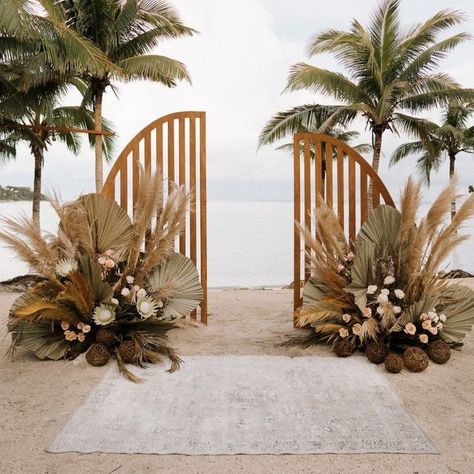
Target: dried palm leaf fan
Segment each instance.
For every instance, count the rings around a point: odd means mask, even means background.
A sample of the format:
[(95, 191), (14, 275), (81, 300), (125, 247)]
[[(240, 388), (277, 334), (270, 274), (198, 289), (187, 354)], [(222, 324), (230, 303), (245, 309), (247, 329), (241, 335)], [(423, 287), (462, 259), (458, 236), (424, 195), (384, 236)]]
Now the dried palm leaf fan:
[[(112, 251), (115, 259), (121, 261), (126, 258), (125, 251), (129, 248), (133, 230), (132, 222), (126, 211), (113, 200), (101, 194), (88, 194), (82, 196), (71, 204), (64, 206), (59, 226), (71, 241), (78, 243), (78, 248), (90, 255), (91, 251), (98, 255), (110, 250)], [(78, 215), (82, 217), (82, 222), (77, 222)], [(76, 225), (71, 225), (72, 218), (76, 220)], [(84, 238), (80, 233), (86, 229)]]
[[(190, 259), (181, 254), (175, 253), (154, 269), (148, 277), (148, 282), (150, 291), (156, 293), (156, 297), (162, 299), (166, 299), (166, 304), (163, 311), (163, 317), (166, 319), (172, 319), (189, 315), (199, 304), (202, 300), (203, 292), (196, 267)], [(169, 292), (169, 296), (165, 293)]]

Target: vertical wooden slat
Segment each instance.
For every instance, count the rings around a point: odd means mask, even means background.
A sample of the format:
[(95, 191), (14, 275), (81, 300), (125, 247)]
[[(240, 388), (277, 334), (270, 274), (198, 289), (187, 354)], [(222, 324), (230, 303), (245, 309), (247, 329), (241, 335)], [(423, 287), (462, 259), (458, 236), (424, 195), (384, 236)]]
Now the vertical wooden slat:
[(326, 201), (329, 207), (333, 208), (333, 150), (331, 142), (327, 142), (326, 147), (326, 159), (325, 164), (326, 162)]
[(169, 120), (168, 123), (168, 181), (169, 179), (168, 188), (168, 192), (171, 193), (173, 185), (175, 178), (175, 148), (174, 141), (175, 143), (174, 132), (174, 120)]
[[(186, 183), (186, 166), (185, 143), (185, 122), (184, 118), (180, 118), (179, 121), (179, 182), (180, 186), (185, 185)], [(185, 225), (180, 235), (179, 240), (179, 250), (181, 254), (186, 254), (186, 225)]]
[(144, 158), (144, 162), (145, 170), (147, 170), (147, 172), (151, 173), (151, 132), (145, 135), (144, 140), (144, 154), (145, 154)]
[(139, 183), (139, 165), (140, 161), (139, 150), (139, 142), (136, 142), (133, 148), (132, 176), (133, 182), (133, 207), (137, 200), (138, 195)]
[(374, 185), (373, 190), (373, 208), (375, 208), (379, 206), (380, 204), (380, 191), (377, 185)]
[(355, 241), (356, 217), (356, 193), (355, 184), (356, 186), (355, 177), (355, 162), (352, 156), (350, 155), (348, 156), (349, 168), (349, 210), (348, 208), (349, 216), (349, 239), (351, 243)]
[[(195, 117), (190, 117), (189, 128), (189, 154), (190, 158), (189, 165), (189, 178), (190, 188), (193, 194), (193, 198), (192, 207), (196, 206), (197, 201), (196, 176), (196, 121)], [(197, 228), (196, 213), (195, 209), (191, 209), (190, 216), (190, 257), (194, 264), (197, 265)], [(191, 319), (197, 319), (197, 311), (194, 310), (191, 315)]]
[(344, 190), (345, 186), (344, 179), (344, 157), (342, 148), (338, 145), (337, 149), (337, 201), (338, 199), (337, 213), (339, 220), (339, 222), (343, 229), (345, 229), (344, 195)]
[[(307, 229), (311, 231), (311, 155), (310, 142), (309, 138), (304, 140), (304, 209), (304, 224)], [(307, 281), (311, 274), (310, 262), (305, 258), (305, 281)], [(305, 245), (305, 257), (308, 250), (309, 252), (309, 247)]]
[(325, 196), (322, 178), (322, 171), (323, 155), (322, 157), (323, 149), (323, 143), (319, 139), (314, 142), (315, 144), (315, 194), (316, 204), (317, 202), (317, 195), (320, 194), (324, 198), (324, 194)]
[(368, 214), (368, 185), (367, 174), (364, 169), (360, 168), (360, 190), (361, 194), (360, 203), (360, 219), (361, 217), (360, 226), (366, 221)]
[(201, 304), (201, 322), (207, 324), (207, 248), (207, 190), (206, 167), (206, 116), (203, 112), (200, 117), (200, 200), (200, 243), (201, 271), (201, 279), (203, 290), (203, 301)]
[(294, 288), (294, 299), (293, 304), (294, 310), (298, 309), (301, 303), (300, 300), (300, 282), (301, 278), (300, 274), (301, 258), (301, 241), (300, 234), (296, 225), (296, 222), (301, 222), (301, 200), (300, 177), (300, 141), (295, 138), (294, 141), (294, 151), (293, 155), (294, 165), (294, 276), (293, 280)]
[(293, 155), (294, 163), (294, 238), (294, 278), (293, 276), (294, 291), (293, 306), (295, 311), (301, 306), (301, 291), (300, 287), (301, 277), (301, 237), (298, 229), (296, 225), (297, 222), (301, 222), (301, 179), (300, 172), (301, 174), (300, 163), (300, 140), (294, 139), (294, 151)]
[(127, 161), (125, 161), (120, 169), (120, 206), (128, 212), (128, 170)]

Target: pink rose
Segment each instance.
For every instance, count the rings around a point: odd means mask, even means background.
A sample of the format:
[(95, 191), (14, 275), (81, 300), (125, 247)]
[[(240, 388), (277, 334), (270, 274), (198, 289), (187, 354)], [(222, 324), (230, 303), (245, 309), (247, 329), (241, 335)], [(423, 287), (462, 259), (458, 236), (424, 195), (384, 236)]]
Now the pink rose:
[(85, 333), (89, 333), (91, 329), (91, 326), (87, 324), (84, 324), (83, 328), (82, 326), (82, 332)]
[(107, 259), (105, 263), (106, 268), (110, 268), (108, 269), (114, 268), (115, 264), (115, 262), (113, 260), (109, 259)]
[(404, 332), (408, 334), (413, 335), (416, 333), (416, 326), (412, 323), (408, 323), (405, 325)]
[(83, 333), (79, 333), (77, 337), (79, 342), (84, 342), (84, 341), (86, 337), (87, 336)]
[(107, 259), (104, 257), (99, 257), (98, 259), (98, 263), (101, 265), (105, 265)]
[(64, 321), (62, 321), (61, 324), (61, 329), (64, 331), (68, 330), (70, 328), (70, 324), (68, 322)]
[(372, 316), (372, 311), (370, 307), (366, 307), (362, 312), (364, 317), (369, 318)]

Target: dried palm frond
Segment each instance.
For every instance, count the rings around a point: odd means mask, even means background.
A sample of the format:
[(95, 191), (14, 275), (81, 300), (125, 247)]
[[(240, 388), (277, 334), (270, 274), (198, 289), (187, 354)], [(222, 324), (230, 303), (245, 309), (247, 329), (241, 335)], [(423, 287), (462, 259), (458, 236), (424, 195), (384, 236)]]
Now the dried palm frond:
[(174, 252), (175, 240), (184, 227), (186, 214), (191, 199), (191, 195), (183, 186), (173, 190), (169, 196), (164, 207), (161, 211), (156, 225), (148, 237), (145, 255), (141, 263), (140, 270), (137, 274), (136, 279), (139, 285), (151, 270), (165, 260)]
[(3, 225), (7, 230), (0, 233), (0, 239), (22, 259), (26, 263), (33, 269), (39, 273), (47, 277), (53, 277), (55, 273), (54, 269), (58, 258), (58, 253), (51, 246), (49, 241), (43, 236), (41, 231), (35, 222), (23, 215), (16, 219), (8, 217), (2, 217), (1, 221)]
[(59, 293), (55, 300), (58, 304), (72, 308), (86, 319), (90, 319), (94, 305), (94, 295), (88, 282), (82, 274), (76, 271), (69, 273), (68, 278), (70, 280), (64, 283), (64, 290)]
[(189, 315), (199, 304), (202, 300), (203, 296), (203, 291), (199, 281), (199, 276), (196, 268), (190, 259), (181, 254), (173, 253), (169, 258), (153, 269), (147, 280), (149, 289), (154, 295), (156, 299), (162, 299), (161, 293), (166, 294), (166, 304), (163, 311), (163, 318), (170, 318), (183, 317)]
[(440, 333), (441, 337), (447, 342), (451, 344), (460, 344), (467, 332), (471, 330), (474, 323), (474, 291), (465, 285), (460, 285), (454, 284), (446, 287), (441, 296), (439, 303), (439, 310), (445, 314), (446, 318), (443, 329)]

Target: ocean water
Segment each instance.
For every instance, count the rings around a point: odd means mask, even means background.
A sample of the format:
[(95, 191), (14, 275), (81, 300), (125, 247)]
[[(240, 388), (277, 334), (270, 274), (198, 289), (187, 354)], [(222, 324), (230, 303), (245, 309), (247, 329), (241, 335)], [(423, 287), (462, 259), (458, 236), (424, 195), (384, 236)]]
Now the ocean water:
[[(210, 287), (250, 287), (287, 285), (292, 281), (293, 231), (293, 206), (291, 202), (221, 201), (209, 201), (208, 206), (208, 274)], [(0, 246), (0, 281), (22, 274), (28, 273), (28, 268), (6, 248)], [(462, 268), (474, 274), (474, 237), (470, 238), (445, 265), (453, 268)], [(31, 215), (31, 202), (0, 202), (0, 215), (17, 216), (23, 213)], [(57, 226), (57, 218), (49, 203), (43, 202), (41, 206), (41, 228), (46, 231), (55, 231)], [(474, 223), (470, 223), (464, 231), (471, 234), (474, 230)]]

